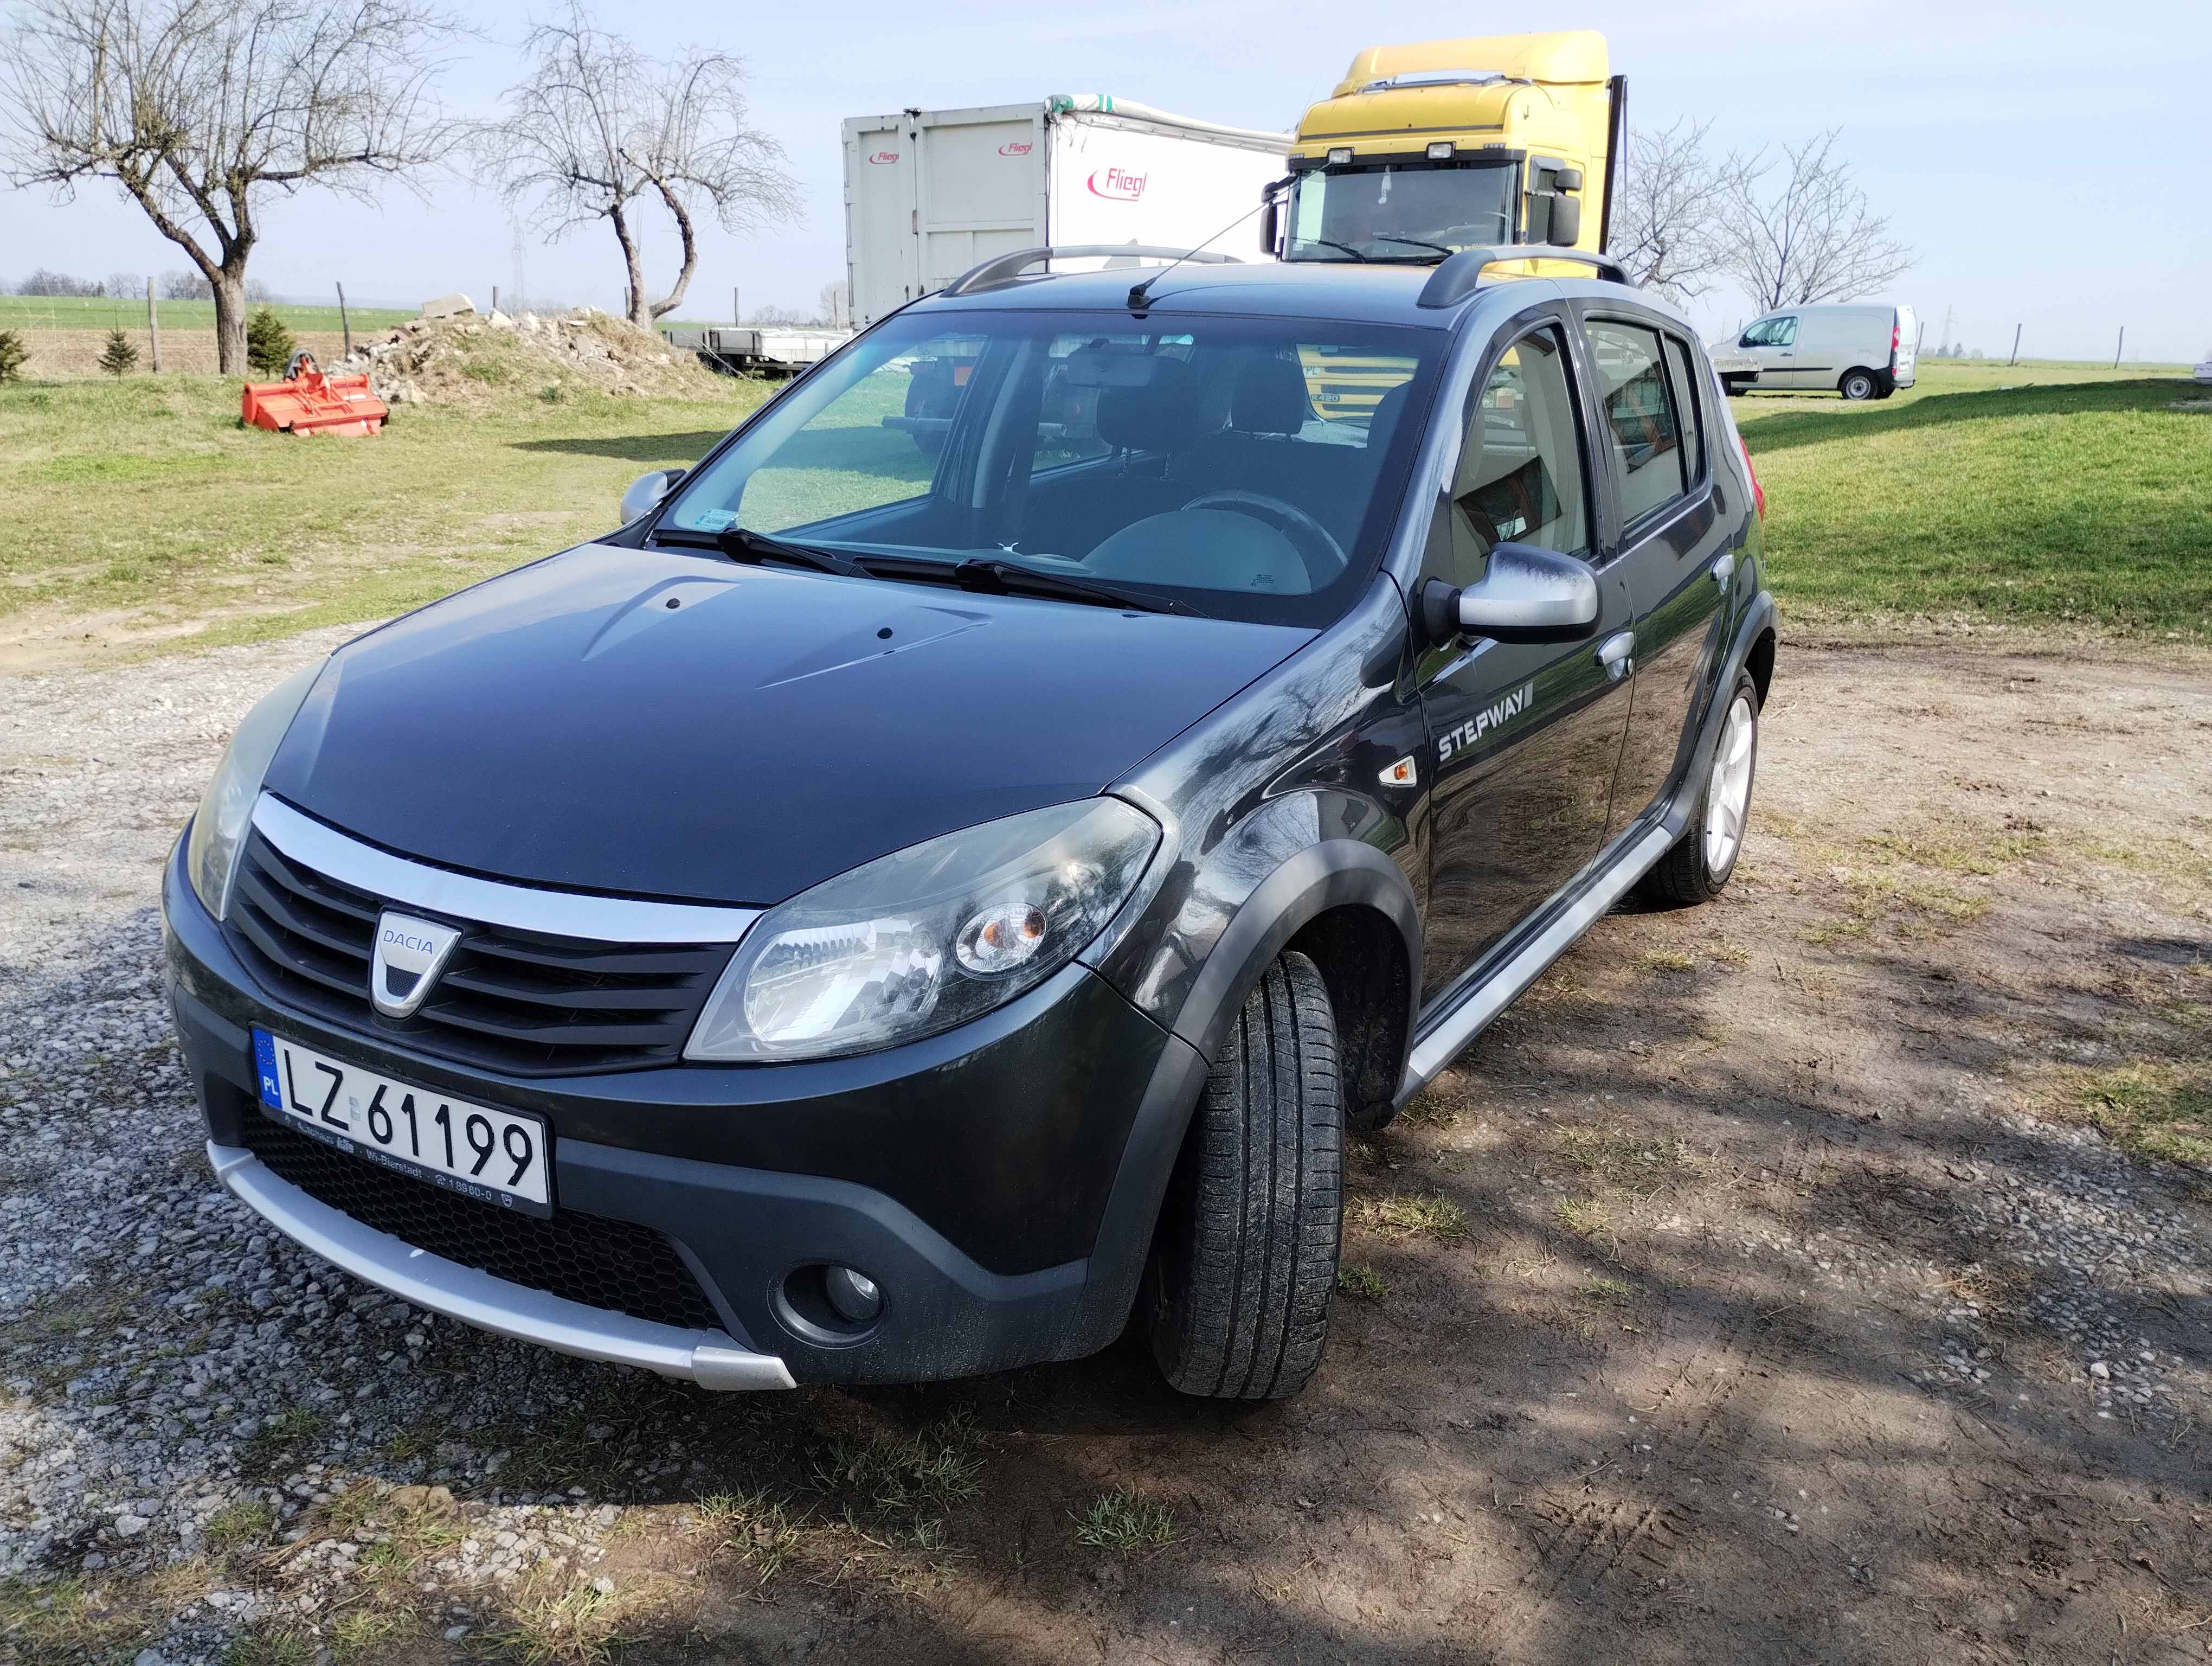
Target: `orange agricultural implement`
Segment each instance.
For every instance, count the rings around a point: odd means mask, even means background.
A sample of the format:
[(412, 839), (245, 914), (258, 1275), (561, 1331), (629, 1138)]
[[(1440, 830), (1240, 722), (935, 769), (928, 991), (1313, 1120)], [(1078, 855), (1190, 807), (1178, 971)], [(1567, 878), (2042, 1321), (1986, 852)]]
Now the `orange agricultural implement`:
[(323, 372), (311, 354), (295, 353), (283, 382), (244, 385), (240, 423), (279, 433), (364, 435), (378, 432), (388, 418), (388, 407), (371, 393), (367, 374), (329, 375)]

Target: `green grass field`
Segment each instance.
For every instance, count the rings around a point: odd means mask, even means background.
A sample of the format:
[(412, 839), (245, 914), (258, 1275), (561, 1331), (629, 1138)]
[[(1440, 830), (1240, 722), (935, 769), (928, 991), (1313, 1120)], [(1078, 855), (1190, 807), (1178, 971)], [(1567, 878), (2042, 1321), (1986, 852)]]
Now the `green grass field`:
[[(0, 330), (143, 328), (147, 320), (144, 297), (46, 297), (0, 295)], [(212, 331), (215, 327), (214, 303), (207, 301), (161, 300), (157, 303), (159, 320), (165, 331)], [(339, 310), (334, 303), (329, 307), (273, 304), (270, 308), (290, 329), (336, 331), (341, 328)], [(356, 331), (386, 329), (417, 314), (416, 309), (352, 307), (347, 309), (351, 325)]]
[(9, 507), (10, 536), (0, 548), (0, 646), (73, 615), (100, 623), (85, 658), (110, 641), (191, 644), (282, 635), (319, 623), (380, 618), (614, 526), (621, 489), (647, 469), (691, 463), (767, 393), (767, 383), (732, 380), (726, 399), (702, 403), (575, 396), (554, 404), (520, 394), (482, 414), (434, 406), (401, 406), (384, 434), (367, 439), (301, 439), (238, 427), (238, 384), (211, 378), (166, 377), (108, 383), (75, 380), (0, 387), (0, 500)]
[(1767, 542), (1776, 591), (1787, 611), (1893, 619), (1955, 615), (2025, 625), (2048, 624), (2119, 635), (2212, 640), (2212, 392), (2182, 380), (2151, 380), (2081, 367), (1924, 364), (1919, 386), (1887, 401), (1850, 406), (1832, 397), (1752, 395), (1732, 404), (1768, 496)]
[[(476, 414), (434, 406), (402, 406), (387, 432), (369, 441), (297, 440), (236, 427), (236, 385), (212, 378), (171, 377), (0, 386), (0, 500), (9, 505), (11, 536), (0, 548), (0, 666), (286, 634), (313, 624), (380, 618), (611, 526), (622, 487), (645, 469), (690, 463), (770, 390), (761, 382), (730, 382), (726, 398), (702, 402), (581, 398), (551, 404), (519, 393)], [(1834, 398), (1754, 396), (1735, 404), (1770, 498), (1767, 539), (1775, 587), (1788, 617), (1862, 619), (1879, 629), (1952, 616), (2141, 640), (2212, 640), (2212, 410), (2182, 409), (2207, 397), (2187, 382), (2121, 378), (2057, 382), (2064, 368), (2037, 367), (2040, 386), (1980, 386), (1979, 367), (1945, 363), (1895, 400), (1851, 407)], [(854, 488), (842, 455), (793, 484), (840, 496)], [(895, 446), (898, 474), (926, 466), (902, 435)]]

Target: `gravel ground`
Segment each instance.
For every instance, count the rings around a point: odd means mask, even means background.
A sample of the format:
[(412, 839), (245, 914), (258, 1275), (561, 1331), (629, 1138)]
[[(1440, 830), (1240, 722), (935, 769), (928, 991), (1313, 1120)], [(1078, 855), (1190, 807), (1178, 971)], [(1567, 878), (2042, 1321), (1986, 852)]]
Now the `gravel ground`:
[[(2027, 987), (2035, 965), (2140, 941), (2185, 991), (2172, 1025), (2202, 1020), (2205, 903), (2055, 865), (1984, 879), (2002, 922), (1928, 949), (1919, 915), (1895, 903), (1844, 982), (1838, 952), (1790, 947), (1867, 892), (1802, 826), (1850, 773), (1786, 719), (1812, 703), (1972, 706), (1993, 674), (1835, 658), (1802, 668), (1761, 763), (1771, 833), (1694, 939), (1664, 915), (1609, 921), (1413, 1119), (1358, 1150), (1347, 1259), (1385, 1272), (1371, 1298), (1342, 1301), (1328, 1368), (1302, 1402), (1219, 1426), (1152, 1393), (1132, 1351), (939, 1395), (714, 1399), (437, 1322), (295, 1251), (212, 1183), (158, 985), (160, 864), (235, 721), (254, 697), (342, 635), (294, 642), (10, 682), (0, 761), (0, 1661), (118, 1657), (154, 1666), (237, 1659), (241, 1638), (301, 1638), (339, 1660), (580, 1653), (623, 1612), (677, 1656), (702, 1626), (779, 1657), (866, 1647), (884, 1660), (1070, 1657), (1214, 1659), (1227, 1652), (1376, 1658), (1562, 1657), (1560, 1639), (1641, 1636), (1652, 1659), (1678, 1612), (1735, 1658), (1894, 1658), (1928, 1624), (1972, 1657), (2018, 1658), (2013, 1581), (2132, 1579), (2133, 1658), (2202, 1658), (2212, 1605), (2202, 1422), (2209, 1410), (2204, 1177), (2135, 1164), (2094, 1130), (2039, 1117), (2017, 1071), (1974, 1065), (1983, 1037), (2054, 1069), (2125, 1061), (2142, 1036), (2085, 1008), (2087, 971), (2054, 994)], [(1070, 1548), (1066, 1514), (1123, 1477), (1176, 1498), (1189, 1536), (1139, 1564)], [(2177, 787), (2136, 791), (2203, 862), (2207, 687), (2195, 683), (2170, 722), (2162, 688), (2121, 714), (2156, 731)], [(1888, 1470), (1936, 1409), (2006, 1450), (1984, 1474), (1956, 1450)], [(720, 1490), (771, 1448), (807, 1522)], [(1728, 993), (1771, 958), (1792, 1029), (1763, 1032)], [(1990, 792), (2002, 762), (1966, 727), (1942, 792)], [(2053, 1657), (2106, 1658), (2062, 1593), (2045, 1617), (2069, 1640)], [(1804, 1534), (1834, 1565), (1816, 1576), (1751, 1538), (1753, 1517), (1780, 1543)], [(1392, 1199), (1449, 1195), (1461, 1227), (1407, 1226)], [(1578, 1007), (1577, 982), (1634, 977), (1635, 1001)], [(1821, 1578), (1838, 1587), (1820, 1632), (1790, 1607)], [(1818, 1465), (1779, 1434), (1834, 1418)], [(1653, 1554), (1698, 1523), (1713, 1562)], [(753, 1602), (787, 1552), (811, 1574)], [(1649, 1563), (1632, 1588), (1606, 1574), (1636, 1547)], [(1432, 1581), (1477, 1546), (1464, 1590)], [(738, 1537), (701, 1541), (705, 1517), (738, 1521)], [(1929, 777), (1923, 759), (1851, 763)], [(408, 1629), (379, 1638), (399, 1590)]]

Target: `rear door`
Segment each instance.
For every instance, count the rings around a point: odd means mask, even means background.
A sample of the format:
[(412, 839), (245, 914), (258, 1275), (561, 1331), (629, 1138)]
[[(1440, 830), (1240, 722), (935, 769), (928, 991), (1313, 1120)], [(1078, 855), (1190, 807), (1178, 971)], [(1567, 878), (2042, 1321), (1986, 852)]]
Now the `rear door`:
[(915, 130), (908, 115), (848, 119), (844, 131), (849, 290), (854, 325), (863, 329), (920, 295), (915, 183), (918, 174)]
[[(1431, 898), (1425, 925), (1425, 1003), (1449, 989), (1596, 855), (1628, 718), (1629, 604), (1621, 584), (1601, 574), (1601, 622), (1588, 638), (1559, 645), (1461, 639), (1428, 652), (1417, 669), (1434, 778), (1431, 799)], [(1517, 315), (1458, 418), (1465, 438), (1452, 477), (1431, 520), (1422, 576), (1462, 587), (1482, 578), (1493, 544), (1510, 539), (1589, 558), (1599, 551), (1598, 502), (1568, 313), (1549, 306)]]
[(1593, 368), (1601, 469), (1620, 531), (1613, 569), (1626, 586), (1635, 618), (1632, 710), (1607, 833), (1613, 837), (1661, 800), (1684, 769), (1715, 664), (1727, 584), (1732, 575), (1735, 526), (1724, 520), (1716, 497), (1711, 447), (1718, 440), (1711, 383), (1698, 348), (1674, 325), (1637, 309), (1583, 307), (1582, 328)]
[(1047, 242), (1043, 105), (1033, 104), (925, 112), (914, 119), (918, 161), (915, 217), (919, 248), (919, 293), (933, 293), (983, 260)]

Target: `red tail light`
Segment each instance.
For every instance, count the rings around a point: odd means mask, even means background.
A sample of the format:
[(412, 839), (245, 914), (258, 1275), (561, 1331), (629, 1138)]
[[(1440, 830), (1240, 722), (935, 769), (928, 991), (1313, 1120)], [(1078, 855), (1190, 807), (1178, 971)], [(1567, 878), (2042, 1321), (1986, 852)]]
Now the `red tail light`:
[(1890, 366), (1893, 370), (1899, 362), (1901, 338), (1901, 324), (1893, 320), (1892, 344), (1890, 357)]
[(1763, 488), (1759, 483), (1747, 449), (1739, 432), (1737, 436), (1740, 452), (1751, 483), (1757, 514), (1763, 520), (1766, 510), (1766, 501)]

